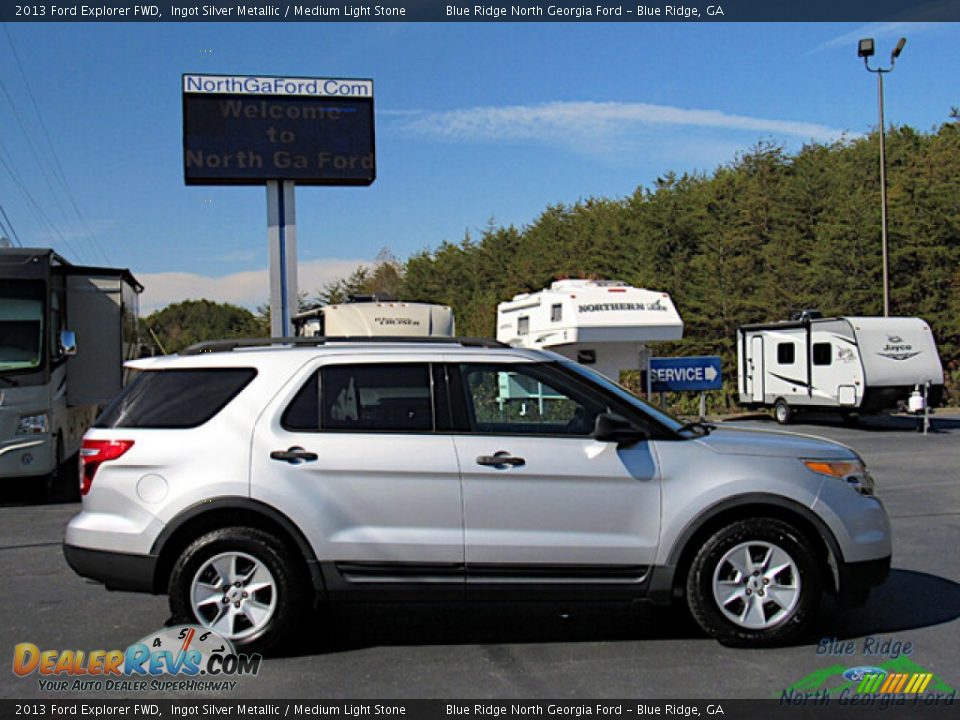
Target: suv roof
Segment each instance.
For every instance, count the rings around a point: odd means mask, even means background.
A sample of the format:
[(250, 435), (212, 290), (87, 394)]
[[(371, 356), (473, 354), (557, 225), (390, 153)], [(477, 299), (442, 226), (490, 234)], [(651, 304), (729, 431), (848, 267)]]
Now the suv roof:
[(487, 338), (467, 337), (451, 337), (359, 336), (349, 336), (335, 337), (316, 336), (312, 337), (298, 337), (244, 338), (201, 342), (190, 346), (180, 352), (179, 355), (193, 355), (212, 352), (226, 352), (241, 348), (273, 348), (278, 349), (286, 347), (313, 346), (332, 344), (390, 344), (414, 344), (459, 345), (465, 347), (483, 347), (504, 348), (509, 346), (504, 343)]
[(225, 340), (201, 343), (188, 347), (179, 354), (145, 358), (127, 362), (125, 366), (141, 370), (153, 370), (202, 367), (251, 366), (263, 363), (272, 367), (292, 367), (320, 354), (347, 359), (355, 357), (416, 355), (419, 362), (435, 354), (452, 354), (502, 358), (507, 357), (519, 361), (533, 362), (565, 359), (548, 351), (524, 349), (483, 338), (405, 337), (398, 338), (380, 337), (337, 337), (287, 338), (270, 338)]

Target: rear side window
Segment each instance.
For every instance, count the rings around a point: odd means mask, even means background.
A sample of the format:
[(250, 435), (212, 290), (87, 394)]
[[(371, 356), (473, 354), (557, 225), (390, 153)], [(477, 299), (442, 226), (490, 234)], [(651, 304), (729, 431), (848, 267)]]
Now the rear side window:
[(327, 366), (313, 374), (296, 395), (281, 417), (281, 425), (288, 431), (408, 432), (430, 432), (434, 430), (433, 406), (429, 366), (425, 364), (366, 364)]
[(256, 375), (256, 370), (249, 368), (211, 368), (207, 369), (176, 369), (156, 371), (142, 371), (101, 414), (93, 426), (101, 428), (153, 428), (176, 429), (197, 427), (210, 420), (232, 400)]

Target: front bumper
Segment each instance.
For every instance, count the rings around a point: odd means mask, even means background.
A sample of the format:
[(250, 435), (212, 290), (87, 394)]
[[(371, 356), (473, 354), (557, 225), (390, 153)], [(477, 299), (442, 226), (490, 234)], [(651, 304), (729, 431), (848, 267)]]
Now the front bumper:
[(871, 589), (882, 584), (888, 579), (891, 567), (891, 555), (880, 559), (860, 562), (843, 563), (838, 567), (840, 588), (839, 599), (845, 606), (859, 607), (865, 603)]
[(0, 478), (39, 476), (51, 473), (55, 468), (53, 444), (49, 434), (16, 436), (0, 442)]
[(120, 590), (155, 593), (155, 573), (158, 557), (150, 555), (140, 555), (83, 548), (64, 543), (63, 548), (64, 556), (69, 566), (79, 575), (103, 583), (109, 590)]

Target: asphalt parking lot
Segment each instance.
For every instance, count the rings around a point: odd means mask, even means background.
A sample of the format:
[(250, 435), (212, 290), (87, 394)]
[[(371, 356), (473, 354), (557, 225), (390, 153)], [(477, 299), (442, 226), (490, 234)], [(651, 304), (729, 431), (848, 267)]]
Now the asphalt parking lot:
[[(240, 680), (234, 697), (393, 698), (777, 698), (785, 687), (838, 661), (848, 666), (880, 664), (887, 656), (869, 656), (862, 651), (868, 638), (876, 650), (887, 640), (911, 645), (910, 660), (957, 688), (960, 682), (960, 413), (941, 413), (934, 418), (934, 434), (920, 435), (912, 418), (871, 419), (855, 429), (830, 419), (789, 428), (838, 440), (855, 448), (868, 461), (894, 526), (894, 569), (889, 581), (873, 593), (866, 608), (841, 612), (829, 599), (823, 604), (815, 636), (803, 644), (770, 650), (730, 650), (703, 635), (683, 612), (628, 605), (367, 605), (338, 610), (322, 620), (304, 623), (303, 646), (295, 656), (265, 659), (258, 676)], [(65, 564), (60, 547), (64, 525), (79, 507), (71, 502), (31, 505), (18, 488), (0, 488), (0, 572), (6, 589), (0, 594), (0, 662), (9, 669), (15, 643), (31, 642), (43, 649), (121, 649), (163, 626), (168, 617), (166, 597), (109, 592), (76, 576)], [(0, 670), (0, 698), (49, 698), (33, 677), (24, 679)], [(854, 655), (842, 658), (818, 654), (821, 638), (853, 639)], [(775, 428), (771, 421), (747, 421), (744, 426)]]

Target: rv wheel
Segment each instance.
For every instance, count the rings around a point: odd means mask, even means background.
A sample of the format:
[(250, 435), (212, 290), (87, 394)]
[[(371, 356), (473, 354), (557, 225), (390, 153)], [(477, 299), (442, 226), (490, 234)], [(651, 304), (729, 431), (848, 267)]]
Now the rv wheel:
[(793, 412), (787, 402), (782, 398), (778, 398), (775, 403), (774, 410), (775, 417), (778, 423), (782, 425), (786, 425), (790, 423), (792, 418)]

